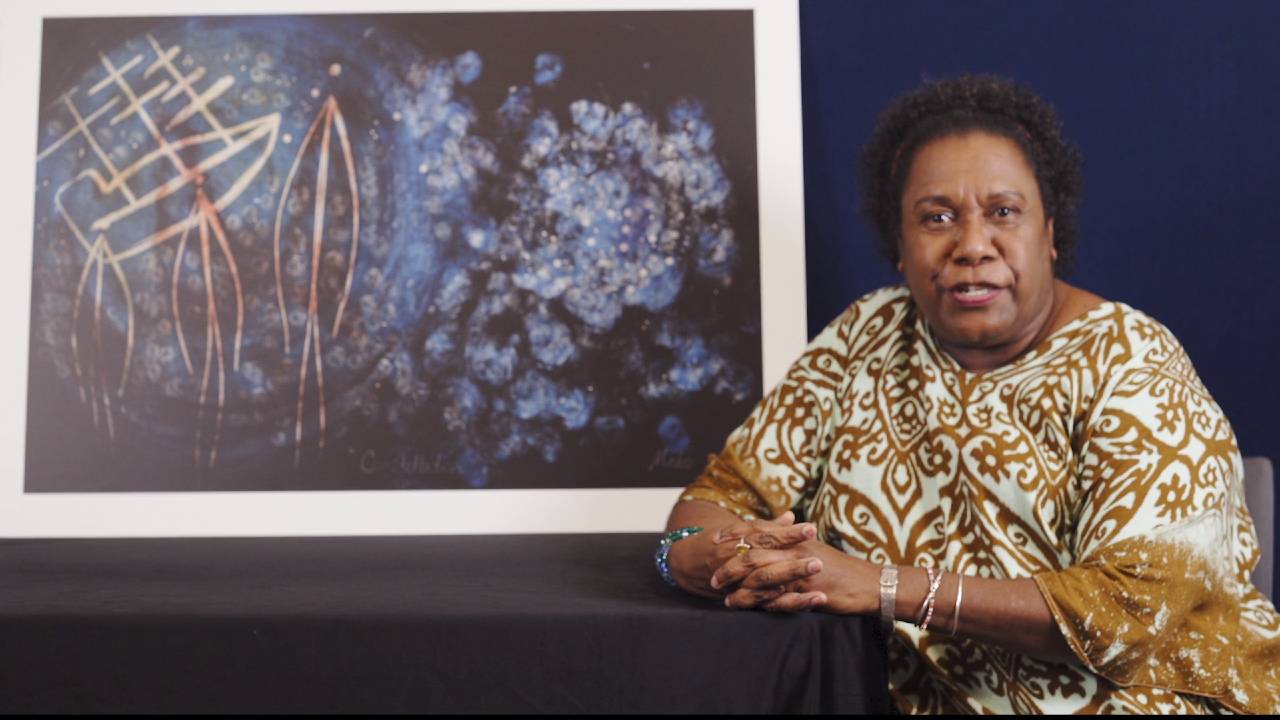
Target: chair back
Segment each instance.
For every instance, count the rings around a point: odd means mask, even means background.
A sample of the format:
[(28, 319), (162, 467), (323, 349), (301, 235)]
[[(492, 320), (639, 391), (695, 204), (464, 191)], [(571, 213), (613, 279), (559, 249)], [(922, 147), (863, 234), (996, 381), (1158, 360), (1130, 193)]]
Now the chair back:
[(1254, 523), (1261, 552), (1261, 556), (1252, 576), (1253, 583), (1271, 600), (1275, 601), (1274, 589), (1275, 517), (1275, 491), (1273, 465), (1266, 457), (1250, 457), (1244, 459), (1244, 473), (1246, 504)]

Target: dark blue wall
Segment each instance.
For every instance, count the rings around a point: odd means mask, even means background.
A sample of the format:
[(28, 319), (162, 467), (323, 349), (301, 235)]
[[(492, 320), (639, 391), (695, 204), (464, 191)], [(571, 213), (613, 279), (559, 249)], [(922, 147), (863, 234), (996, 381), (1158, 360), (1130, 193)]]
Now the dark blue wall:
[(856, 156), (882, 106), (923, 79), (972, 72), (999, 73), (1028, 84), (1057, 106), (1066, 131), (1085, 156), (1085, 188), (1077, 266), (1069, 281), (1110, 299), (1124, 301), (1164, 322), (1184, 344), (1206, 385), (1230, 418), (1245, 455), (1265, 455), (1280, 464), (1280, 383), (1277, 378), (1280, 302), (1280, 168), (1280, 2), (1065, 2), (853, 2), (801, 0), (809, 332), (814, 335), (855, 297), (898, 278), (873, 252), (872, 232), (857, 211)]

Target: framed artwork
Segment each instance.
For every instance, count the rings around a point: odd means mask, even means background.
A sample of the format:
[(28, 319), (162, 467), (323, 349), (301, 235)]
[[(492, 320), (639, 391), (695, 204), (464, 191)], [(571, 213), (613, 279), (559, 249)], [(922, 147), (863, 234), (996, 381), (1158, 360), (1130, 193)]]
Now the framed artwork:
[(3, 331), (13, 344), (3, 375), (4, 468), (0, 480), (0, 537), (657, 531), (676, 497), (805, 342), (797, 8), (794, 3), (386, 3), (378, 7), (280, 1), (238, 6), (210, 3), (177, 16), (164, 4), (47, 3), (5, 21), (0, 73), (5, 98), (3, 196), (12, 254), (5, 267)]

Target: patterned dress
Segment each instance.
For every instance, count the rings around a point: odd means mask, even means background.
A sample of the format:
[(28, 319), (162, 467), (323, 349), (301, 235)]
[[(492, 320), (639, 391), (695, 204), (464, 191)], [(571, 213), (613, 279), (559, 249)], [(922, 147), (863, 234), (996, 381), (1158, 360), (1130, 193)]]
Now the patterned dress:
[(978, 376), (966, 371), (939, 347), (904, 286), (878, 290), (857, 301), (820, 334), (681, 497), (715, 502), (745, 518), (771, 517), (801, 506), (827, 543), (870, 562), (925, 566), (982, 578), (1034, 578), (1078, 661), (1065, 664), (1036, 660), (995, 646), (898, 623), (890, 644), (891, 691), (900, 709), (910, 712), (1280, 712), (1280, 615), (1248, 579), (1260, 551), (1243, 499), (1241, 458), (1230, 425), (1199, 379), (1184, 351), (1165, 326), (1120, 302), (1105, 302), (1062, 327), (1039, 346), (1007, 365)]

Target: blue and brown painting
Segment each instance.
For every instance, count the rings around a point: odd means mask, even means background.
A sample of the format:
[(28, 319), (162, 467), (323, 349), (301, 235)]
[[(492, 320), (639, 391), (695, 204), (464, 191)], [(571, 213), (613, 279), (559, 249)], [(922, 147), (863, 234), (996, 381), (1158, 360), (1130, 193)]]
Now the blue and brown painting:
[(624, 12), (64, 19), (45, 20), (38, 133), (26, 487), (29, 492), (514, 488), (671, 486), (688, 482), (761, 393), (759, 268), (752, 17), (749, 12)]

